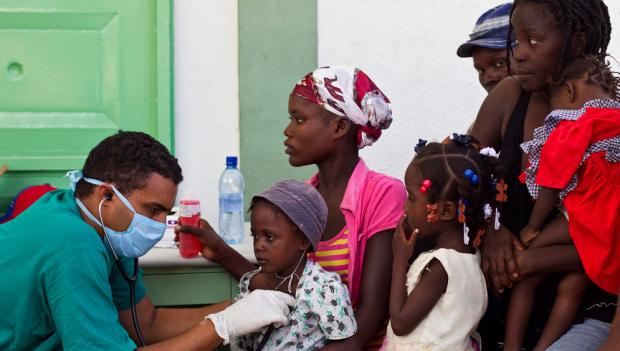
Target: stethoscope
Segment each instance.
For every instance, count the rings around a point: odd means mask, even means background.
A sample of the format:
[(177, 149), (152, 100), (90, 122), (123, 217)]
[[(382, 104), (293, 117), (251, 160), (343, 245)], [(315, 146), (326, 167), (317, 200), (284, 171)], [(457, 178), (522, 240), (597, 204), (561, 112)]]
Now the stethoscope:
[[(130, 305), (133, 325), (138, 339), (139, 347), (145, 346), (145, 343), (142, 334), (137, 314), (135, 298), (135, 287), (139, 272), (138, 257), (134, 258), (133, 273), (131, 277), (125, 270), (108, 237), (107, 232), (103, 229), (105, 239), (114, 257), (115, 263), (121, 274), (124, 280), (128, 283), (130, 291)], [(103, 228), (103, 219), (101, 215), (101, 207), (103, 201), (99, 205), (99, 210), (100, 218)], [(112, 197), (106, 197), (108, 200)]]
[[(285, 277), (279, 276), (276, 272), (276, 277), (283, 280), (276, 286), (275, 290), (277, 291), (283, 283), (287, 280), (289, 280), (288, 287), (288, 293), (294, 297), (295, 297), (292, 291), (293, 277), (297, 277), (297, 284), (301, 283), (300, 282), (300, 276), (296, 274), (298, 268), (299, 268), (300, 264), (303, 260), (304, 256), (306, 255), (306, 251), (304, 251), (301, 256), (296, 266), (293, 271), (289, 276)], [(274, 324), (271, 324), (262, 338), (257, 347), (254, 351), (262, 351), (264, 348), (275, 329)], [(293, 312), (290, 312), (289, 317)]]
[[(115, 261), (116, 265), (120, 272), (124, 280), (128, 283), (130, 291), (130, 298), (131, 312), (133, 324), (136, 333), (138, 338), (139, 347), (145, 346), (145, 343), (142, 334), (137, 314), (135, 298), (135, 287), (138, 276), (139, 271), (138, 264), (138, 258), (134, 258), (133, 276), (128, 275), (123, 266), (115, 255)], [(113, 253), (115, 251), (112, 249)]]

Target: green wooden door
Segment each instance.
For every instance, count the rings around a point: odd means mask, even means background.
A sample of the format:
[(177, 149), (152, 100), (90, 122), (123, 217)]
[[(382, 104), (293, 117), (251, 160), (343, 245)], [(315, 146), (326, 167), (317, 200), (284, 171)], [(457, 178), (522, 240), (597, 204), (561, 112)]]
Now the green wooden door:
[(68, 181), (61, 176), (68, 170), (81, 168), (88, 151), (102, 139), (121, 129), (146, 131), (168, 146), (172, 147), (171, 70), (171, 0), (5, 0), (0, 3), (0, 164), (7, 163), (10, 171), (0, 178), (0, 212), (3, 212), (9, 198), (26, 185), (46, 182), (65, 188)]

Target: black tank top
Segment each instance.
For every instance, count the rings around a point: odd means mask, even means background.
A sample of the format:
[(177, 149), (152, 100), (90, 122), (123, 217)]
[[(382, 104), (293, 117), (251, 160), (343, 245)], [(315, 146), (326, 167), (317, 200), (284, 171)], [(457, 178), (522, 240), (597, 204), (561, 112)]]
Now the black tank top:
[(529, 193), (526, 186), (520, 182), (518, 178), (522, 171), (521, 166), (523, 153), (520, 145), (523, 141), (524, 125), (527, 110), (531, 94), (523, 90), (511, 114), (502, 142), (499, 159), (504, 168), (504, 180), (508, 187), (507, 193), (508, 197), (508, 201), (502, 205), (500, 222), (510, 230), (514, 235), (518, 236), (522, 228), (528, 223), (533, 207), (534, 202)]

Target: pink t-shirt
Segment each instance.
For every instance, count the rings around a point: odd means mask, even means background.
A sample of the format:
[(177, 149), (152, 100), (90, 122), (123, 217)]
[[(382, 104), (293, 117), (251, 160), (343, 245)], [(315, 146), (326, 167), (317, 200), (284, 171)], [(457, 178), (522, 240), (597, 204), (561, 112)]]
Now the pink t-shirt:
[[(400, 180), (369, 170), (361, 157), (349, 180), (340, 208), (344, 216), (348, 233), (349, 259), (348, 272), (348, 286), (352, 301), (358, 301), (365, 250), (368, 239), (380, 232), (396, 228), (403, 214), (403, 210), (407, 195), (404, 185)], [(308, 183), (316, 187), (320, 182), (318, 173), (309, 179)]]

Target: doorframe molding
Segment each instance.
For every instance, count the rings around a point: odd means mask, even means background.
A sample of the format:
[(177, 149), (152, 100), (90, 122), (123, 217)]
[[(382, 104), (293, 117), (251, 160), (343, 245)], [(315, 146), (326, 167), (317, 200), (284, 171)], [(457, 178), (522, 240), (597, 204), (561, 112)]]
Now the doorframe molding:
[(174, 155), (174, 59), (174, 47), (172, 38), (174, 37), (173, 6), (173, 0), (157, 0), (156, 12), (157, 32), (156, 50), (157, 54), (157, 121), (158, 125), (156, 138), (170, 149)]

